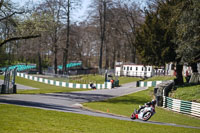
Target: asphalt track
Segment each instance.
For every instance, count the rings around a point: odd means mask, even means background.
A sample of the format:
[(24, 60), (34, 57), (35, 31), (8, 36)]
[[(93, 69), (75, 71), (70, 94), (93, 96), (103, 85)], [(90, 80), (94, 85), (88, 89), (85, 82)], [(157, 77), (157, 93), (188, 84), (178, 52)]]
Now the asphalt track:
[[(37, 108), (49, 110), (53, 110), (57, 111), (68, 112), (86, 115), (94, 116), (99, 117), (103, 117), (115, 119), (128, 121), (132, 121), (131, 119), (127, 117), (121, 116), (105, 113), (89, 110), (83, 107), (82, 107), (81, 103), (89, 102), (94, 101), (99, 101), (128, 94), (147, 89), (146, 87), (135, 87), (137, 83), (129, 83), (115, 89), (107, 90), (109, 89), (103, 90), (96, 90), (86, 91), (67, 93), (59, 93), (39, 94), (24, 94), (4, 95), (0, 95), (0, 103), (4, 104), (13, 104), (17, 105), (22, 106)], [(180, 125), (169, 123), (165, 123), (149, 121), (146, 122), (138, 120), (134, 120), (134, 121), (144, 123), (162, 125), (179, 127), (200, 129), (200, 127), (194, 127), (190, 126)]]
[[(17, 89), (23, 89), (30, 90), (37, 89), (39, 88), (35, 88), (31, 87), (18, 84), (15, 85), (17, 85)], [(0, 85), (4, 83), (4, 81), (2, 80), (0, 80)]]

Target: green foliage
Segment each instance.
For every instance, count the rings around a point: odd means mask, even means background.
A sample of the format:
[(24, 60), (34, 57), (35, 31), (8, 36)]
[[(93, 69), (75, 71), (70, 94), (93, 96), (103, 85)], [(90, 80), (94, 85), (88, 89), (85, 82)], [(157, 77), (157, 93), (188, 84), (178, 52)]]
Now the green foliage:
[(33, 108), (21, 107), (13, 105), (0, 104), (0, 133), (28, 133), (32, 132), (37, 133), (136, 133), (143, 133), (148, 131), (148, 133), (153, 133), (157, 132), (164, 133), (179, 133), (177, 132), (186, 133), (197, 133), (200, 129), (190, 129), (178, 127), (167, 126), (151, 124), (118, 120), (114, 119), (98, 117), (84, 115), (72, 113), (61, 112), (45, 110)]
[(196, 62), (197, 58), (199, 59), (199, 56), (198, 58), (200, 51), (200, 4), (199, 0), (189, 0), (191, 1), (186, 0), (179, 4), (179, 5), (176, 10), (175, 10), (178, 17), (177, 18), (178, 22), (176, 30), (177, 36), (176, 43), (178, 44), (177, 55), (178, 53), (178, 58), (181, 58), (182, 63), (186, 62), (191, 63)]
[(200, 4), (199, 0), (185, 0), (181, 1), (177, 0), (167, 0), (163, 1), (157, 0), (156, 6), (154, 9), (150, 9), (145, 11), (145, 19), (144, 24), (142, 24), (138, 30), (136, 39), (138, 46), (137, 48), (141, 56), (143, 62), (147, 64), (160, 65), (170, 62), (179, 62), (181, 59), (182, 63), (191, 63), (195, 62), (199, 59), (200, 47), (199, 43), (200, 43), (200, 13)]
[(137, 46), (138, 44), (137, 49), (139, 52), (141, 56), (143, 63), (148, 64), (159, 66), (166, 64), (164, 63), (175, 61), (175, 59), (176, 55), (175, 50), (177, 46), (173, 43), (174, 35), (174, 26), (170, 23), (172, 11), (171, 13), (171, 4), (173, 3), (167, 2), (166, 3), (158, 4), (158, 6), (155, 11), (151, 10), (146, 10), (145, 13), (145, 20), (144, 24), (142, 24), (138, 30), (136, 38)]

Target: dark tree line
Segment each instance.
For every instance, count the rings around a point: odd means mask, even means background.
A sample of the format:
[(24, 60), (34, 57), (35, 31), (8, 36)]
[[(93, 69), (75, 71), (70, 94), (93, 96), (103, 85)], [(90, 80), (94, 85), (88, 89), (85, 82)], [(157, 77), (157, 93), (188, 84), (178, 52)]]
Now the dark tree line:
[[(13, 26), (11, 34), (24, 35), (28, 35), (28, 37), (24, 36), (19, 36), (20, 41), (16, 41), (14, 37), (11, 42), (6, 42), (2, 36), (1, 41), (4, 45), (1, 49), (6, 54), (0, 56), (8, 59), (3, 59), (5, 62), (4, 64), (10, 65), (19, 62), (36, 63), (41, 74), (42, 71), (42, 67), (49, 65), (54, 67), (54, 72), (57, 73), (57, 65), (64, 65), (72, 61), (82, 61), (85, 67), (98, 67), (99, 69), (106, 68), (104, 69), (114, 68), (115, 63), (116, 61), (131, 62), (136, 62), (135, 37), (135, 32), (134, 28), (138, 26), (138, 23), (142, 22), (142, 14), (137, 3), (133, 2), (116, 1), (108, 0), (97, 0), (92, 3), (91, 4), (87, 19), (82, 22), (74, 22), (72, 17), (81, 1), (63, 0), (45, 0), (39, 4), (34, 6), (34, 8), (22, 14), (14, 14), (9, 18), (12, 19), (17, 23), (17, 28)], [(9, 47), (12, 57), (9, 59), (5, 56), (7, 54), (6, 49)], [(65, 72), (67, 68), (63, 67), (63, 72)], [(17, 15), (21, 16), (19, 21)], [(8, 64), (5, 60), (10, 60)], [(4, 34), (7, 32), (3, 31), (1, 32)], [(38, 37), (34, 39), (29, 38)]]
[(141, 27), (137, 29), (137, 42), (138, 46), (137, 48), (140, 54), (142, 61), (147, 64), (155, 65), (160, 66), (164, 66), (166, 63), (173, 62), (176, 64), (177, 79), (177, 83), (182, 84), (183, 82), (182, 72), (184, 63), (187, 63), (192, 66), (193, 72), (197, 72), (197, 63), (199, 62), (200, 44), (199, 46), (200, 40), (199, 28), (200, 24), (200, 9), (200, 2), (197, 0), (155, 0), (150, 4), (148, 9), (145, 10), (145, 19), (144, 23), (139, 26)]

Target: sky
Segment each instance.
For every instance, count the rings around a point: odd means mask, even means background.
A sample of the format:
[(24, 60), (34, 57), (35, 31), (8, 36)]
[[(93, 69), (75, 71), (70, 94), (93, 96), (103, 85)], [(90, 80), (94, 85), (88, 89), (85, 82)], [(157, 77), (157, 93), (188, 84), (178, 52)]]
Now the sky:
[[(86, 13), (87, 9), (87, 8), (89, 5), (91, 1), (92, 0), (81, 0), (82, 2), (82, 6), (78, 9), (75, 11), (74, 12), (73, 17), (74, 15), (73, 19), (74, 17), (75, 21), (80, 21), (84, 19), (85, 18), (84, 14)], [(27, 2), (31, 1), (33, 4), (36, 4), (41, 2), (43, 0), (10, 0), (13, 1), (15, 3), (21, 5), (19, 6), (24, 6), (26, 3)]]
[[(81, 0), (82, 1), (82, 5), (79, 10), (78, 8), (75, 12), (74, 10), (73, 17), (74, 21), (79, 21), (79, 22), (87, 18), (86, 17), (86, 16), (83, 15), (86, 14), (87, 10), (89, 5), (92, 0)], [(26, 2), (32, 1), (31, 2), (34, 4), (39, 3), (43, 0), (10, 0), (13, 1), (15, 3), (21, 5), (19, 6), (24, 6)], [(146, 5), (144, 3), (148, 0), (134, 0), (142, 3), (141, 4), (142, 6)]]

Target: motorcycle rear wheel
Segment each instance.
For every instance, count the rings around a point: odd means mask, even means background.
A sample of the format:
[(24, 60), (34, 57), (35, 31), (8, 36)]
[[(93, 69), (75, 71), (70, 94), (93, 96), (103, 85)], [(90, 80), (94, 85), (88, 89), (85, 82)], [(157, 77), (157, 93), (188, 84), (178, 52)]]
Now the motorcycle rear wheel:
[(143, 116), (143, 121), (146, 121), (150, 119), (152, 115), (153, 114), (149, 111), (148, 111), (144, 113)]

